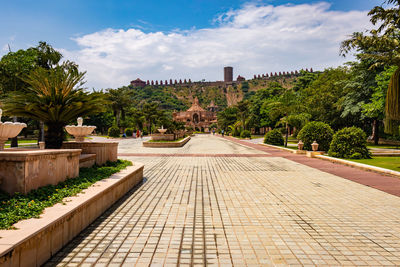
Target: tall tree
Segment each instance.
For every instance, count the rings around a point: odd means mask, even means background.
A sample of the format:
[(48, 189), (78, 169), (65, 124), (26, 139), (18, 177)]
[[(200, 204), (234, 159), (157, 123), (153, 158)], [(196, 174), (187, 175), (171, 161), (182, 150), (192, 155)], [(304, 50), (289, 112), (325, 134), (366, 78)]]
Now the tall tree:
[(131, 89), (127, 87), (120, 87), (122, 88), (114, 89), (108, 89), (107, 92), (107, 99), (109, 102), (114, 113), (114, 115), (116, 119), (116, 123), (119, 128), (120, 125), (120, 121), (125, 119), (126, 112), (130, 107), (133, 102), (131, 97), (132, 93)]
[(285, 147), (287, 147), (289, 132), (289, 119), (288, 121), (289, 116), (301, 112), (301, 106), (298, 100), (299, 100), (296, 93), (291, 90), (288, 90), (283, 94), (275, 101), (270, 103), (269, 105), (270, 109), (270, 115), (272, 118), (276, 118), (280, 117), (283, 122), (285, 125), (286, 130), (285, 139)]
[(243, 100), (245, 101), (241, 101), (235, 106), (237, 106), (238, 114), (241, 126), (242, 126), (243, 130), (247, 130), (248, 122), (249, 124), (250, 119), (249, 114), (250, 116), (250, 102), (247, 100)]
[(393, 74), (390, 81), (386, 97), (385, 110), (386, 120), (385, 129), (388, 132), (393, 132), (393, 129), (396, 128), (400, 119), (400, 64), (400, 0), (388, 0), (383, 3), (390, 6), (376, 6), (368, 14), (373, 25), (380, 25), (375, 29), (369, 30), (366, 34), (359, 32), (353, 33), (351, 38), (342, 42), (341, 52), (344, 56), (353, 49), (358, 50), (360, 58), (372, 59), (376, 61), (373, 67), (381, 65), (388, 66), (392, 65), (397, 66), (397, 70)]
[[(29, 48), (25, 50), (19, 50), (16, 52), (10, 52), (1, 58), (0, 63), (0, 94), (0, 99), (7, 97), (8, 93), (16, 91), (25, 91), (29, 84), (24, 81), (24, 77), (36, 68), (41, 67), (47, 69), (49, 69), (57, 65), (62, 58), (62, 54), (57, 51), (50, 45), (45, 42), (39, 42), (38, 46)], [(12, 146), (17, 146), (17, 137), (12, 139)], [(40, 135), (44, 132), (40, 130), (39, 141), (42, 139)], [(43, 124), (41, 124), (41, 128), (43, 129)]]
[(14, 115), (30, 118), (44, 122), (48, 127), (45, 138), (46, 148), (61, 148), (63, 140), (64, 131), (63, 127), (78, 117), (96, 113), (102, 110), (103, 102), (94, 94), (85, 93), (82, 87), (84, 80), (84, 73), (78, 71), (75, 65), (68, 62), (56, 67), (48, 70), (40, 67), (32, 71), (24, 80), (29, 85), (24, 92), (18, 91), (14, 91), (10, 93), (10, 97), (4, 100), (4, 107), (7, 112)]
[(148, 127), (148, 133), (151, 134), (152, 132), (152, 127), (155, 123), (160, 115), (159, 105), (157, 102), (153, 102), (151, 103), (145, 103), (143, 106), (142, 111), (144, 115), (145, 120)]

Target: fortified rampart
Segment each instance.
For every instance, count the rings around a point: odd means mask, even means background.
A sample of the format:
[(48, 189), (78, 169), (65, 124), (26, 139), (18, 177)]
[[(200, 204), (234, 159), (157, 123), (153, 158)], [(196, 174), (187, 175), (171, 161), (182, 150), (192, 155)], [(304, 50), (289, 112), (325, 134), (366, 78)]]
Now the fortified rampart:
[[(224, 67), (224, 81), (200, 81), (192, 82), (191, 79), (183, 79), (176, 80), (178, 79), (160, 80), (151, 80), (143, 81), (138, 78), (135, 80), (131, 81), (131, 85), (135, 87), (154, 86), (164, 86), (162, 85), (171, 86), (178, 86), (185, 87), (195, 85), (223, 87), (230, 85), (239, 84), (247, 79), (239, 75), (235, 81), (233, 81), (233, 67)], [(274, 72), (269, 73), (254, 75), (252, 79), (267, 79), (275, 77), (295, 77), (300, 75), (301, 71), (297, 71), (285, 72), (278, 72), (272, 73)], [(310, 70), (306, 69), (305, 72), (313, 72), (312, 67)]]

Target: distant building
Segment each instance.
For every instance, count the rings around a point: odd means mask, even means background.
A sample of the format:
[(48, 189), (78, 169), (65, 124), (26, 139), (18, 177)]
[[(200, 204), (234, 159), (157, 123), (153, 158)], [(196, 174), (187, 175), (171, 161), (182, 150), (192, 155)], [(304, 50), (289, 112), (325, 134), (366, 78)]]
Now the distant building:
[[(216, 112), (211, 111), (207, 111), (200, 106), (198, 98), (196, 97), (193, 102), (192, 106), (186, 111), (182, 112), (177, 112), (173, 113), (173, 117), (174, 121), (185, 122), (185, 127), (191, 127), (196, 130), (203, 130), (206, 132), (210, 132), (210, 125), (217, 122), (217, 116)], [(217, 108), (213, 103), (213, 107), (207, 107), (210, 108)]]
[(225, 67), (224, 68), (224, 82), (227, 83), (232, 83), (233, 81), (233, 68), (229, 66)]
[(237, 79), (236, 79), (238, 83), (241, 82), (245, 81), (246, 79), (243, 77), (239, 75), (238, 75)]
[(207, 106), (207, 111), (213, 112), (217, 112), (219, 111), (219, 107), (214, 103), (214, 100), (211, 100), (210, 104)]
[(146, 82), (141, 80), (142, 79), (138, 78), (135, 80), (131, 81), (131, 85), (134, 87), (144, 87), (146, 86)]

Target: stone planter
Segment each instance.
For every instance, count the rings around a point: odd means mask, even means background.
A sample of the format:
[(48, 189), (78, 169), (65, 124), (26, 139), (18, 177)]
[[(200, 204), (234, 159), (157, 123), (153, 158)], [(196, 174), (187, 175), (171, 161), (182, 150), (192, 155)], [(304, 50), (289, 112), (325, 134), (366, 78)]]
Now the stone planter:
[(151, 139), (157, 141), (162, 140), (169, 141), (173, 141), (175, 136), (173, 135), (175, 134), (152, 134), (151, 137)]
[(64, 142), (61, 148), (68, 149), (81, 149), (83, 154), (96, 154), (96, 165), (102, 165), (109, 161), (117, 161), (118, 153), (118, 142), (77, 142), (71, 141), (73, 142)]
[(74, 178), (79, 176), (79, 158), (82, 150), (77, 149), (57, 149), (37, 150), (10, 149), (6, 150), (0, 151), (0, 189), (12, 195), (16, 192), (19, 192), (25, 194), (34, 189), (51, 184), (54, 185), (69, 178)]
[(299, 140), (298, 145), (298, 150), (303, 150), (304, 144), (301, 140)]
[(313, 152), (318, 151), (319, 144), (315, 141), (311, 144), (312, 148), (312, 151), (315, 151)]

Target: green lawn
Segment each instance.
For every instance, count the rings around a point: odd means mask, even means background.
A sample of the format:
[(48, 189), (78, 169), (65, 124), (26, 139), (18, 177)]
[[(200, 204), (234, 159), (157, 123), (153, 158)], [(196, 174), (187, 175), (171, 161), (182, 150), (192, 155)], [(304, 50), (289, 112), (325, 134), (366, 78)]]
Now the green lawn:
[(384, 168), (397, 171), (400, 171), (400, 157), (375, 157), (371, 159), (365, 159), (353, 160), (349, 160), (351, 161), (366, 164), (370, 165)]
[[(25, 143), (37, 143), (37, 139), (28, 139), (26, 140), (18, 140), (19, 145), (20, 144)], [(7, 143), (5, 144), (10, 144), (11, 142), (11, 140), (9, 140), (5, 142)]]
[(389, 149), (400, 149), (400, 146), (390, 145), (376, 145), (368, 144), (367, 147), (370, 148), (374, 148)]

